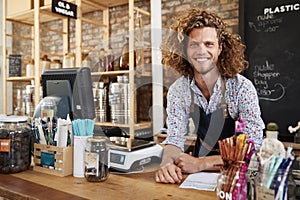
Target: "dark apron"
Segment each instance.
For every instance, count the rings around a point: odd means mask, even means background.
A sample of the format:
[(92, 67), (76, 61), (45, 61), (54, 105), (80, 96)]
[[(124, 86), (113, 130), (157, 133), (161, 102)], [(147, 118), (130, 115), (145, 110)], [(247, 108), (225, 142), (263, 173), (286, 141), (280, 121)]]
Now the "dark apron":
[(206, 114), (203, 108), (194, 103), (194, 92), (191, 88), (191, 93), (192, 101), (190, 109), (190, 116), (193, 120), (197, 136), (193, 153), (193, 156), (200, 157), (210, 155), (219, 155), (218, 141), (232, 136), (235, 134), (235, 120), (229, 115), (227, 105), (225, 101), (225, 94), (226, 88), (224, 79), (222, 79), (222, 96), (221, 106), (214, 113)]
[[(197, 137), (193, 153), (193, 156), (198, 157), (200, 157), (210, 155), (218, 155), (219, 153), (218, 140), (220, 140), (233, 136), (235, 133), (235, 120), (228, 115), (228, 116), (223, 123), (224, 124), (221, 133), (219, 132), (214, 132), (213, 130), (213, 135), (208, 135), (208, 137), (206, 137), (210, 124), (212, 115), (220, 115), (216, 113), (220, 112), (218, 111), (214, 111), (216, 112), (210, 114), (206, 114), (202, 107), (197, 106), (199, 105), (194, 104), (195, 108), (195, 111), (190, 113), (190, 118), (191, 116), (193, 120), (195, 125), (195, 130), (197, 130)], [(213, 122), (212, 120), (212, 126), (220, 126), (223, 124), (217, 124), (222, 122)], [(200, 150), (201, 148), (201, 152), (200, 154)], [(198, 125), (197, 123), (198, 120)]]

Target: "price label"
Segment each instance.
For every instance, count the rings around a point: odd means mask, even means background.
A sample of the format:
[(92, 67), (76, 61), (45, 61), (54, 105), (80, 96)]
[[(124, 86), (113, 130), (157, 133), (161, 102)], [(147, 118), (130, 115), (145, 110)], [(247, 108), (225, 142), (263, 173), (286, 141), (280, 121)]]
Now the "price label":
[(9, 139), (5, 140), (7, 139), (4, 139), (0, 140), (0, 152), (10, 152), (10, 140)]

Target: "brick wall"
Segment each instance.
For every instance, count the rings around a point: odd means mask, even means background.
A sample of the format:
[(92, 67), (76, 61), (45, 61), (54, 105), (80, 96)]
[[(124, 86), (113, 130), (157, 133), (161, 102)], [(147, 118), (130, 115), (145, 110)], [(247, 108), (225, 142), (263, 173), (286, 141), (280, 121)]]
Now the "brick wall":
[[(162, 28), (166, 28), (173, 22), (172, 18), (174, 14), (196, 6), (214, 11), (220, 15), (230, 27), (232, 32), (237, 33), (238, 31), (238, 0), (197, 0), (162, 0)], [(111, 40), (110, 44), (114, 51), (115, 56), (116, 55), (120, 54), (122, 46), (125, 41), (124, 36), (128, 34), (128, 5), (121, 5), (123, 6), (114, 7), (109, 9), (109, 13), (110, 23), (109, 27)], [(102, 35), (103, 29), (87, 23), (82, 23), (82, 39), (83, 45), (99, 49), (103, 46), (103, 39)], [(41, 31), (41, 50), (46, 52), (57, 53), (62, 53), (62, 37), (52, 32), (46, 31), (47, 32)], [(145, 84), (138, 89), (138, 99), (143, 99), (138, 107), (138, 119), (142, 121), (149, 119), (148, 111), (152, 101), (151, 96), (151, 84)], [(176, 72), (166, 69), (164, 72), (164, 95), (165, 97), (168, 87), (178, 78)], [(75, 52), (75, 19), (69, 19), (69, 52)], [(20, 45), (16, 43), (12, 46), (16, 47), (15, 52), (21, 52), (25, 55), (30, 55), (28, 45)], [(99, 11), (85, 14), (83, 17), (95, 19), (102, 22), (102, 12)], [(148, 11), (150, 11), (150, 1), (145, 1), (142, 0), (134, 2), (136, 6)], [(52, 22), (42, 25), (60, 30), (62, 29), (62, 25), (61, 20)], [(13, 30), (24, 36), (32, 33), (29, 30), (16, 27)], [(149, 31), (150, 27), (149, 23), (150, 19), (151, 18), (143, 16), (144, 29)], [(146, 56), (146, 63), (151, 63), (151, 58), (149, 54), (151, 49), (147, 49)], [(146, 31), (144, 34), (148, 41), (151, 33)], [(93, 57), (97, 57), (98, 52), (94, 51), (89, 54)]]

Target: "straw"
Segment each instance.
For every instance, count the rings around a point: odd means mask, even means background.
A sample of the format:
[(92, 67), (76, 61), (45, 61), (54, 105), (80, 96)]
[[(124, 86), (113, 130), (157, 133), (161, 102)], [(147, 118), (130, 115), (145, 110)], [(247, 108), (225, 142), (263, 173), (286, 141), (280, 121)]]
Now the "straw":
[(94, 127), (94, 121), (90, 119), (77, 119), (72, 121), (72, 125), (73, 131), (75, 136), (92, 136)]

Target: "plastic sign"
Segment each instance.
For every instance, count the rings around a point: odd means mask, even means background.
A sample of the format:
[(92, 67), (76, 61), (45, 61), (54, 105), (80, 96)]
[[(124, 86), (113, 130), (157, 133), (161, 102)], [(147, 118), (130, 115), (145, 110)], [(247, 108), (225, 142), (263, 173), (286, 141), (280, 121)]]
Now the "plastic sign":
[(77, 19), (77, 5), (75, 4), (70, 3), (65, 1), (59, 0), (52, 0), (52, 12), (55, 13), (72, 18)]

